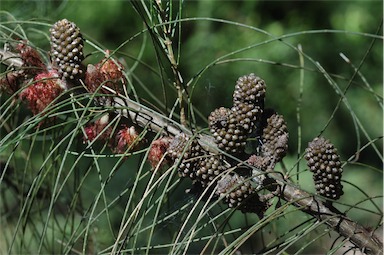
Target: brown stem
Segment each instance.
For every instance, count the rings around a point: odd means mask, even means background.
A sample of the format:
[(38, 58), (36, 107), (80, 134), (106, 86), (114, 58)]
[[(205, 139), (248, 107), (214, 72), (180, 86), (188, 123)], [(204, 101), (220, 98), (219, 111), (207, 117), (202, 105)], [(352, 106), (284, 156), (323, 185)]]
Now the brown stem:
[[(281, 175), (273, 173), (270, 174), (282, 188), (282, 198), (296, 206), (306, 213), (324, 222), (341, 235), (345, 237), (367, 254), (383, 254), (383, 244), (381, 240), (362, 226), (342, 214), (336, 210), (326, 205), (319, 199), (295, 186), (290, 182), (281, 178)], [(192, 135), (192, 131), (183, 126), (178, 124), (170, 119), (123, 96), (120, 95), (114, 99), (116, 112), (127, 118), (131, 119), (138, 125), (142, 127), (147, 128), (153, 132), (161, 132), (167, 135), (175, 136), (181, 133)], [(7, 65), (12, 65), (16, 67), (21, 67), (22, 63), (16, 54), (0, 50), (0, 61)], [(201, 143), (206, 150), (216, 153), (219, 151), (211, 136), (200, 134), (198, 137)], [(107, 86), (105, 89), (109, 89)]]

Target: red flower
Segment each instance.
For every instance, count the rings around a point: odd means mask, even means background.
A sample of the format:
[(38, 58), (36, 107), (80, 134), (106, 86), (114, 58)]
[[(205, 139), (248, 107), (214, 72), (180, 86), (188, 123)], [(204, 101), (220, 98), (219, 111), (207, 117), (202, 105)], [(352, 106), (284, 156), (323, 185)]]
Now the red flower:
[(101, 72), (102, 73), (104, 74), (106, 79), (114, 81), (117, 81), (124, 78), (123, 71), (124, 68), (122, 64), (116, 60), (112, 59), (109, 55), (108, 49), (105, 58), (98, 64)]
[(35, 49), (28, 45), (26, 41), (20, 41), (16, 48), (16, 50), (20, 52), (20, 57), (22, 61), (22, 65), (20, 69), (16, 70), (10, 72), (5, 74), (0, 80), (0, 89), (8, 93), (12, 94), (19, 90), (24, 82), (28, 79), (40, 73), (47, 73), (47, 67), (43, 62), (39, 54)]
[[(98, 135), (98, 140), (108, 140), (112, 131), (112, 127), (108, 127), (105, 131), (104, 128), (107, 126), (109, 119), (109, 115), (104, 115), (104, 116), (97, 120), (93, 123), (84, 128), (85, 132), (85, 135), (83, 139), (85, 144), (86, 140), (91, 141), (93, 141)], [(100, 135), (100, 134), (104, 129), (104, 132)]]
[(154, 141), (151, 145), (150, 150), (148, 156), (148, 161), (150, 162), (152, 169), (156, 169), (156, 167), (160, 168), (167, 164), (169, 162), (168, 161), (164, 156), (169, 146), (171, 138), (167, 137), (163, 137)]
[(124, 127), (123, 129), (119, 130), (116, 136), (117, 144), (115, 149), (114, 147), (114, 151), (117, 153), (122, 153), (126, 152), (127, 149), (131, 149), (135, 147), (138, 143), (139, 142), (139, 138), (138, 134), (136, 130), (133, 126), (129, 127)]
[(51, 70), (51, 71), (44, 73), (39, 74), (34, 78), (34, 82), (21, 93), (20, 96), (21, 99), (25, 99), (29, 102), (29, 107), (33, 113), (33, 114), (37, 114), (41, 112), (55, 99), (63, 92), (65, 85), (60, 79), (58, 75), (57, 71)]
[[(88, 64), (86, 75), (85, 83), (90, 92), (95, 92), (100, 86), (104, 85), (112, 89), (119, 93), (121, 84), (126, 84), (126, 79), (123, 73), (124, 66), (116, 60), (109, 57), (109, 51), (107, 51), (105, 58), (95, 65)], [(111, 92), (105, 89), (100, 89), (99, 93), (110, 94)]]
[(27, 74), (33, 75), (37, 75), (39, 73), (48, 71), (46, 66), (43, 62), (39, 54), (35, 49), (28, 45), (25, 41), (21, 41), (16, 48), (20, 53), (21, 58), (23, 61), (24, 72)]

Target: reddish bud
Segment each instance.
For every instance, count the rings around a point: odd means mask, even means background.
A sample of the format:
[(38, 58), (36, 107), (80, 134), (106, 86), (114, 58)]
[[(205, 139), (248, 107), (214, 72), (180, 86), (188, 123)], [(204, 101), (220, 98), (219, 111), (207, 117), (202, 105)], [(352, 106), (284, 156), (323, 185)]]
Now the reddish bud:
[(114, 151), (117, 153), (122, 153), (126, 152), (127, 149), (131, 149), (135, 147), (138, 144), (139, 140), (138, 134), (136, 130), (133, 126), (129, 127), (125, 127), (118, 131), (117, 135), (116, 136), (117, 144), (115, 149), (114, 147)]
[(109, 119), (109, 115), (104, 115), (104, 116), (97, 120), (93, 123), (84, 128), (85, 131), (85, 135), (83, 139), (85, 144), (86, 140), (91, 141), (92, 141), (98, 137), (98, 140), (108, 140), (112, 131), (112, 127), (109, 127), (105, 130), (104, 130), (108, 123)]
[(26, 43), (25, 41), (21, 41), (16, 48), (20, 53), (21, 58), (23, 62), (23, 67), (25, 68), (24, 70), (26, 74), (35, 75), (42, 72), (46, 72), (47, 71), (47, 67), (46, 66), (43, 62), (41, 58), (39, 53), (33, 48)]
[(152, 142), (149, 152), (148, 157), (148, 161), (150, 162), (152, 169), (160, 168), (167, 164), (168, 160), (164, 157), (164, 155), (168, 149), (171, 139), (168, 137), (163, 137)]
[[(102, 85), (106, 86), (112, 89), (119, 93), (121, 84), (126, 84), (126, 79), (123, 73), (123, 65), (116, 60), (110, 58), (108, 50), (105, 58), (95, 65), (88, 64), (86, 75), (85, 83), (89, 91), (93, 93)], [(105, 89), (100, 89), (99, 92), (105, 94), (110, 94), (111, 92)]]
[(58, 73), (52, 70), (52, 71), (45, 73), (41, 73), (37, 75), (34, 79), (34, 83), (28, 87), (21, 93), (20, 97), (27, 100), (29, 104), (29, 107), (33, 113), (33, 114), (37, 114), (41, 112), (56, 98), (61, 94), (64, 89), (65, 85), (59, 78)]
[(24, 77), (25, 77), (23, 73), (19, 71), (14, 71), (12, 72), (6, 73), (0, 80), (0, 91), (4, 91), (9, 94), (14, 94), (20, 87), (20, 85), (23, 81), (24, 83)]
[(120, 79), (124, 78), (123, 71), (124, 68), (122, 64), (116, 60), (112, 59), (109, 55), (109, 51), (107, 51), (107, 53), (104, 59), (98, 64), (101, 72), (102, 73), (105, 75), (106, 79), (114, 81), (118, 81)]

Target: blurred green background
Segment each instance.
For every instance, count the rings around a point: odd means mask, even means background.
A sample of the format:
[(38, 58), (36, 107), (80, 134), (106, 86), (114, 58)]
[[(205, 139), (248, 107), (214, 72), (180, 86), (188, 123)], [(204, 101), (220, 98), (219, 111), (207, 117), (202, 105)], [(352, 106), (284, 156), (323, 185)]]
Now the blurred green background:
[[(252, 72), (263, 78), (267, 85), (266, 106), (273, 108), (285, 117), (290, 131), (290, 152), (286, 162), (289, 169), (294, 167), (299, 144), (302, 152), (310, 140), (322, 132), (338, 148), (342, 160), (350, 159), (363, 145), (383, 135), (383, 116), (382, 109), (375, 98), (382, 103), (383, 87), (383, 41), (362, 33), (382, 35), (383, 1), (184, 1), (181, 18), (187, 19), (181, 23), (180, 48), (174, 43), (175, 50), (179, 53), (179, 66), (185, 81), (193, 80), (191, 102), (202, 114), (197, 116), (196, 123), (201, 129), (207, 127), (206, 116), (217, 107), (223, 106), (230, 107), (235, 83), (238, 77)], [(162, 108), (158, 101), (165, 102), (161, 82), (157, 73), (149, 70), (148, 66), (159, 72), (158, 64), (153, 46), (142, 20), (129, 1), (27, 1), (1, 1), (1, 10), (9, 12), (18, 20), (38, 20), (52, 24), (59, 19), (66, 18), (76, 23), (88, 41), (99, 44), (103, 49), (118, 50), (117, 57), (123, 57), (129, 72), (138, 57), (145, 65), (136, 66), (132, 74), (145, 85), (132, 82), (139, 96)], [(364, 164), (381, 170), (383, 162), (372, 147), (368, 147), (359, 153), (358, 164), (347, 166), (343, 178), (364, 188), (368, 195), (377, 196), (382, 190), (382, 171), (368, 171)], [(319, 63), (332, 78), (342, 92), (347, 89), (344, 100), (336, 110), (340, 97), (314, 63)], [(49, 49), (48, 37), (31, 29), (31, 40), (35, 39), (34, 44), (45, 50)], [(166, 81), (167, 107), (171, 108), (176, 94), (172, 87), (172, 75)], [(305, 189), (313, 191), (310, 180), (311, 176), (307, 173), (302, 176), (302, 184)], [(353, 66), (357, 67), (374, 91), (369, 91), (361, 77), (355, 74)], [(300, 53), (296, 50), (299, 44), (304, 52), (304, 73), (300, 67)], [(341, 199), (349, 204), (359, 200), (359, 194), (355, 196), (345, 196)], [(361, 130), (355, 126), (358, 119), (371, 139), (366, 138)], [(378, 139), (375, 144), (382, 155), (382, 139)], [(369, 225), (369, 219), (357, 214), (358, 219)], [(93, 48), (86, 44), (86, 54), (92, 53)], [(297, 109), (299, 105), (301, 121), (297, 122)], [(345, 62), (339, 53), (348, 57), (351, 63)], [(44, 33), (48, 32), (49, 27), (43, 27)], [(94, 60), (90, 57), (85, 60), (90, 63)], [(299, 92), (302, 84), (302, 100)], [(301, 127), (301, 138), (297, 136)], [(179, 4), (174, 0), (175, 9)], [(205, 71), (196, 79), (201, 70)], [(3, 23), (8, 18), (3, 16)], [(282, 40), (275, 40), (282, 35)], [(221, 60), (211, 66), (217, 59)]]

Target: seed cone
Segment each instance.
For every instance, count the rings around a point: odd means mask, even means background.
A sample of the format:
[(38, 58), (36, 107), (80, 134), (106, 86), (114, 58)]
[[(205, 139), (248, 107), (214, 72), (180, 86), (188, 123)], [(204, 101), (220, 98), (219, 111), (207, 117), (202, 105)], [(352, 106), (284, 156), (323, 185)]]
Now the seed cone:
[(203, 187), (208, 186), (209, 183), (214, 180), (215, 176), (216, 177), (226, 169), (226, 168), (221, 157), (217, 155), (210, 155), (202, 158), (197, 168), (196, 175), (197, 180), (201, 182)]
[(244, 127), (240, 125), (239, 120), (234, 112), (226, 108), (222, 107), (213, 111), (208, 118), (210, 130), (214, 137), (217, 144), (219, 148), (229, 153), (233, 154), (237, 154), (243, 152), (246, 142), (248, 131)]
[(59, 74), (63, 77), (68, 80), (75, 80), (81, 78), (84, 72), (81, 63), (84, 58), (83, 51), (83, 40), (82, 35), (79, 28), (74, 23), (67, 20), (67, 19), (57, 21), (50, 30), (51, 50), (51, 56), (53, 64), (58, 68)]
[(313, 172), (313, 178), (315, 183), (315, 187), (318, 194), (328, 198), (334, 199), (338, 199), (343, 194), (341, 181), (342, 171), (341, 164), (337, 150), (331, 142), (322, 137), (317, 137), (312, 141), (310, 142), (306, 151), (305, 157), (307, 161), (307, 164), (311, 172)]
[(202, 158), (204, 151), (200, 145), (195, 139), (191, 142), (188, 140), (190, 139), (186, 134), (182, 134), (177, 136), (171, 141), (167, 150), (170, 156), (172, 162), (176, 162), (180, 160), (178, 171), (181, 177), (188, 177), (195, 181), (196, 178), (196, 173), (197, 167)]
[(262, 140), (262, 152), (263, 156), (269, 157), (273, 158), (275, 163), (280, 161), (286, 155), (288, 148), (288, 130), (285, 122), (283, 116), (275, 113), (267, 118), (265, 128), (263, 129)]
[(238, 78), (235, 88), (233, 96), (233, 100), (234, 106), (238, 106), (238, 104), (243, 103), (249, 104), (262, 109), (264, 108), (264, 99), (266, 90), (266, 86), (264, 80), (252, 73), (251, 74), (242, 76)]
[(259, 196), (251, 185), (250, 180), (245, 180), (243, 176), (239, 176), (237, 173), (233, 175), (227, 175), (222, 178), (217, 184), (217, 194), (225, 198), (222, 200), (231, 208), (237, 207), (244, 213), (248, 212), (252, 212), (256, 213), (260, 216), (262, 216), (264, 211), (267, 209), (267, 204), (261, 201)]
[(243, 103), (238, 103), (237, 105), (232, 107), (232, 114), (236, 117), (237, 125), (238, 125), (244, 129), (247, 134), (251, 133), (255, 130), (257, 122), (261, 119), (262, 111), (263, 110), (259, 107), (254, 107), (254, 105)]

